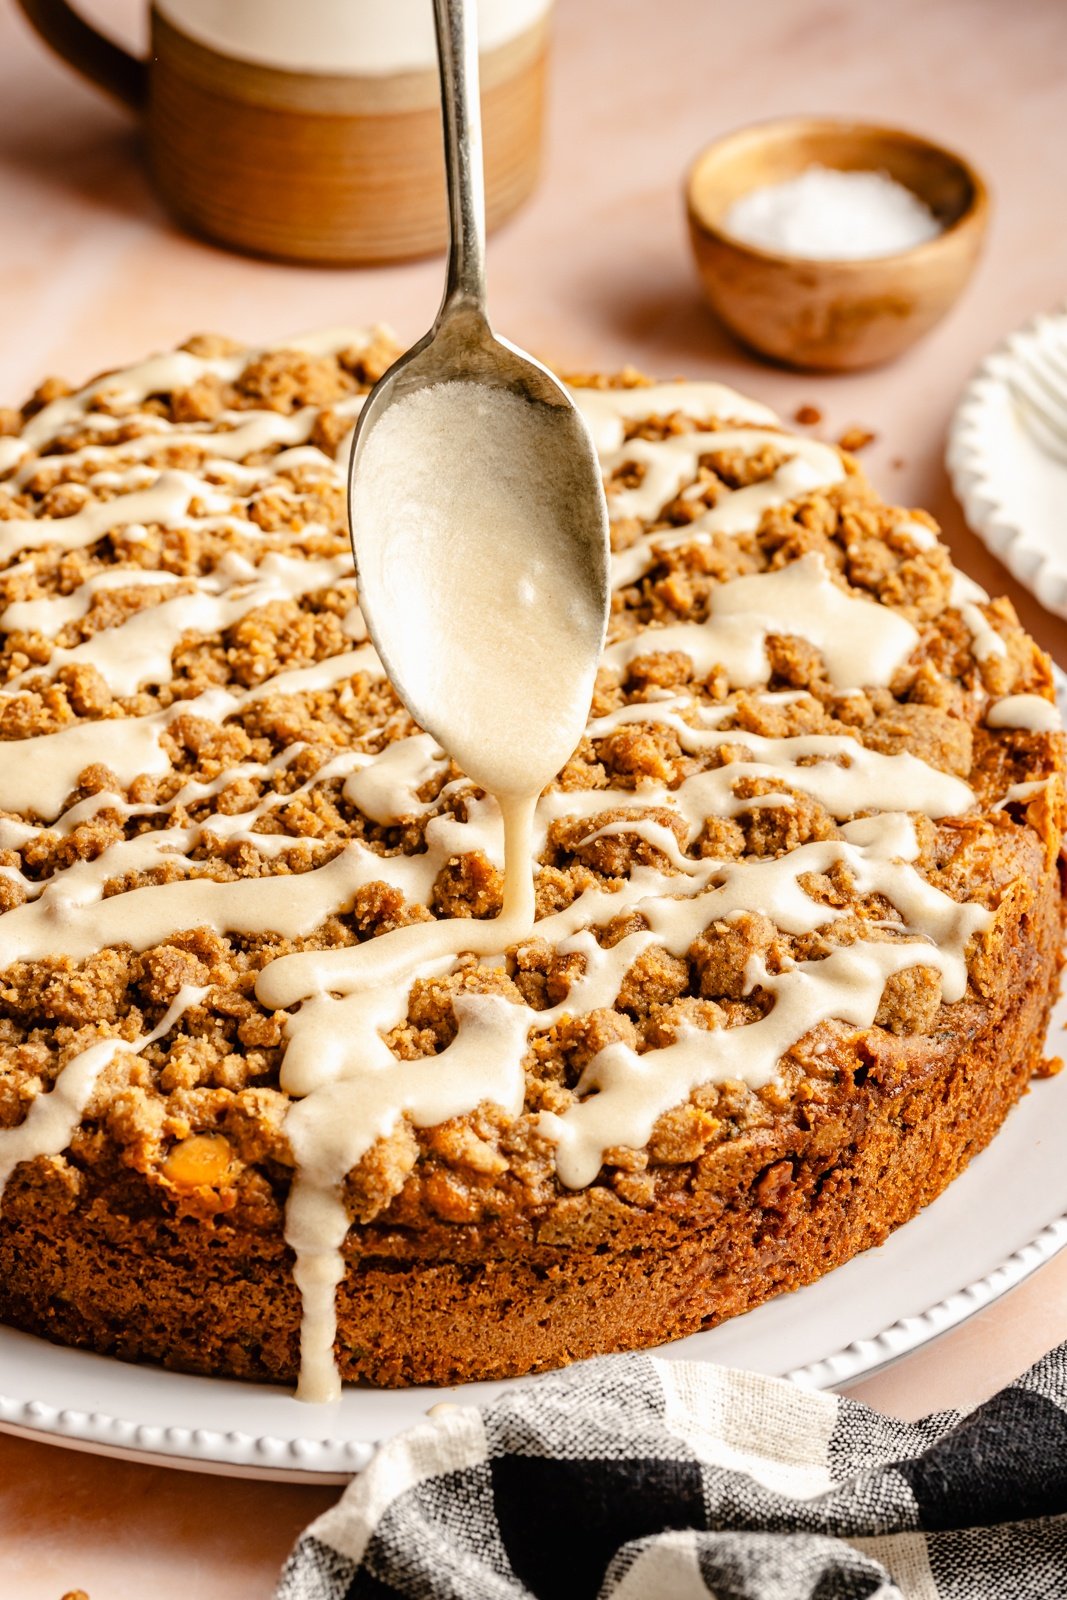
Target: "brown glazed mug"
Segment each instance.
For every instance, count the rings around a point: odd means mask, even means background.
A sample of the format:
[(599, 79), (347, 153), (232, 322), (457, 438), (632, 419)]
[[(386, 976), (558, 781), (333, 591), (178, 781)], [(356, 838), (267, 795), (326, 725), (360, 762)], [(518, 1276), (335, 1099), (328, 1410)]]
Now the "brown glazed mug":
[[(141, 116), (153, 179), (164, 202), (183, 224), (217, 241), (251, 253), (306, 262), (353, 264), (409, 258), (442, 249), (446, 240), (445, 192), (432, 0), (150, 0), (150, 53), (142, 61), (94, 29), (67, 0), (17, 0), (33, 27), (66, 62)], [(488, 226), (507, 217), (533, 190), (539, 169), (551, 0), (478, 0)]]

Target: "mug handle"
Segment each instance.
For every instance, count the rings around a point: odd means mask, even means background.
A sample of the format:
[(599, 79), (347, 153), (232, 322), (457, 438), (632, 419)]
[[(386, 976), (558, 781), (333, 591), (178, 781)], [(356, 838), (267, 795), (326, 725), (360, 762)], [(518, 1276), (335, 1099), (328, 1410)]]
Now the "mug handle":
[(95, 29), (65, 0), (17, 0), (20, 8), (35, 31), (63, 60), (94, 84), (132, 110), (140, 110), (145, 102), (147, 90), (147, 67), (144, 61), (136, 57)]

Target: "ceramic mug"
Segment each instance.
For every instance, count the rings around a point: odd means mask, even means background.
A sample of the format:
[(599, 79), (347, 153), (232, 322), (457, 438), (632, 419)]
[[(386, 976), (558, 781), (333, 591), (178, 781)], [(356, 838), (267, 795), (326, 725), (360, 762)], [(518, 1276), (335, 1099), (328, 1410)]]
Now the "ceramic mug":
[[(176, 218), (200, 233), (240, 249), (277, 258), (339, 264), (401, 259), (436, 251), (446, 243), (445, 192), (432, 0), (150, 0), (150, 54), (141, 61), (95, 30), (67, 0), (18, 0), (22, 10), (40, 35), (74, 68), (142, 116), (155, 187)], [(533, 189), (539, 169), (550, 0), (478, 0), (488, 226), (509, 215)]]

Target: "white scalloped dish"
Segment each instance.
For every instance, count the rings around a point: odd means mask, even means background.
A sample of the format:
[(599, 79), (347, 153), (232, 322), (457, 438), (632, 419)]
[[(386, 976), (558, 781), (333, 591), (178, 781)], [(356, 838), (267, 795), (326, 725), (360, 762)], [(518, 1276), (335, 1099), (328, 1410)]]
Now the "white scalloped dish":
[[(658, 1349), (665, 1359), (701, 1359), (790, 1378), (808, 1388), (826, 1388), (850, 1382), (925, 1344), (999, 1298), (1067, 1245), (1067, 1181), (1060, 1130), (1067, 1122), (1067, 1071), (1034, 1084), (991, 1144), (937, 1200), (877, 1249), (866, 1252), (817, 1282), (717, 1327)], [(481, 1403), (512, 1383), (537, 1382), (530, 1378), (443, 1388), (384, 1390), (347, 1386), (338, 1405), (313, 1406), (298, 1402), (282, 1387), (168, 1372), (71, 1350), (0, 1325), (0, 1430), (100, 1454), (224, 1475), (309, 1483), (345, 1482), (368, 1463), (376, 1444), (420, 1420), (436, 1402)], [(1066, 995), (1052, 1009), (1047, 1054), (1059, 1055), (1067, 1022)], [(1056, 669), (1057, 699), (1067, 721), (1067, 675)]]
[(950, 429), (946, 463), (953, 486), (971, 528), (1012, 573), (1049, 610), (1067, 617), (1067, 467), (1040, 448), (1025, 426), (1009, 388), (1011, 366), (1047, 340), (1051, 329), (1067, 330), (1067, 310), (1039, 315), (1008, 338), (984, 360), (965, 389)]

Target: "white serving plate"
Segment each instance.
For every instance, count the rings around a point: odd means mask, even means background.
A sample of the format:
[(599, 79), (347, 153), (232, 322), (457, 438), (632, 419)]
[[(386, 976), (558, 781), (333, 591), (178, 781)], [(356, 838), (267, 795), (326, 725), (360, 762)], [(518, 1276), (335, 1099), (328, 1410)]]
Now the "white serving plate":
[(1067, 617), (1067, 466), (1046, 453), (1034, 442), (1019, 414), (1008, 385), (1007, 375), (1026, 348), (1039, 348), (1052, 327), (1067, 329), (1067, 309), (1037, 316), (1012, 335), (983, 361), (964, 391), (950, 429), (945, 465), (970, 527), (1011, 572), (1047, 609)]
[[(704, 1360), (790, 1378), (809, 1388), (826, 1388), (848, 1382), (925, 1344), (1000, 1297), (1067, 1245), (1067, 1069), (1056, 1077), (1035, 1082), (992, 1143), (939, 1198), (880, 1247), (863, 1254), (812, 1285), (778, 1298), (732, 1321), (658, 1349), (663, 1358)], [(538, 1382), (537, 1377), (458, 1386), (387, 1390), (347, 1387), (337, 1405), (306, 1406), (280, 1387), (179, 1374), (66, 1349), (0, 1326), (0, 1430), (99, 1454), (223, 1475), (307, 1483), (343, 1483), (368, 1463), (378, 1442), (419, 1421), (434, 1403), (482, 1403), (513, 1383)], [(1052, 1010), (1047, 1054), (1059, 1055), (1067, 1022), (1067, 996)], [(1057, 698), (1067, 721), (1067, 676), (1057, 669)]]

